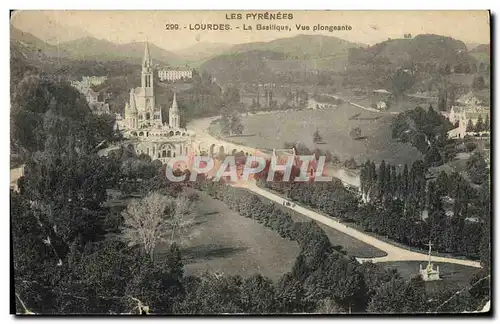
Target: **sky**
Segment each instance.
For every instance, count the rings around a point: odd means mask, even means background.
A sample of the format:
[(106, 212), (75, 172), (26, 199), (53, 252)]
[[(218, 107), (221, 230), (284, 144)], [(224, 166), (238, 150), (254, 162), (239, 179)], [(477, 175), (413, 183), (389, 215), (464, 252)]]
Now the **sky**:
[[(81, 11), (17, 11), (10, 16), (12, 25), (45, 41), (54, 44), (87, 36), (91, 36), (117, 43), (141, 42), (147, 40), (165, 49), (174, 51), (189, 47), (200, 42), (211, 42), (235, 44), (262, 41), (268, 41), (279, 38), (291, 37), (301, 34), (335, 36), (353, 42), (371, 45), (392, 38), (402, 38), (404, 34), (410, 33), (414, 36), (420, 34), (436, 34), (453, 37), (467, 43), (490, 43), (489, 13), (485, 11), (280, 11), (293, 14), (293, 20), (263, 20), (245, 19), (247, 13), (262, 13), (266, 11)], [(232, 31), (203, 31), (189, 30), (189, 26), (197, 24), (230, 24)], [(255, 31), (256, 24), (271, 25), (288, 25), (291, 31)], [(313, 27), (319, 24), (323, 26), (348, 25), (353, 29), (341, 31), (313, 31)], [(309, 31), (296, 31), (296, 24), (311, 26)], [(241, 13), (244, 19), (226, 19), (232, 13)], [(166, 30), (166, 24), (179, 24), (179, 30)], [(243, 24), (253, 26), (253, 31), (243, 30)], [(269, 11), (269, 13), (278, 13), (278, 11)]]

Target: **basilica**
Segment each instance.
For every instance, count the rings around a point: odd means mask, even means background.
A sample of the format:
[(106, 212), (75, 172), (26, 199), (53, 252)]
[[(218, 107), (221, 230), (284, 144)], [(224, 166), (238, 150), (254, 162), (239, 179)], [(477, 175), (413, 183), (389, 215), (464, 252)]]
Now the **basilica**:
[(180, 116), (175, 93), (174, 93), (172, 105), (169, 110), (168, 123), (164, 122), (160, 106), (155, 102), (154, 77), (154, 70), (148, 44), (145, 44), (144, 57), (142, 63), (141, 82), (141, 86), (130, 90), (129, 102), (125, 106), (125, 110), (124, 117), (121, 121), (119, 127), (122, 129), (124, 137), (128, 139), (135, 150), (137, 154), (145, 154), (151, 157), (152, 160), (159, 160), (163, 163), (167, 163), (172, 157), (181, 156), (188, 156), (192, 154), (191, 149), (194, 138), (194, 133), (180, 127)]

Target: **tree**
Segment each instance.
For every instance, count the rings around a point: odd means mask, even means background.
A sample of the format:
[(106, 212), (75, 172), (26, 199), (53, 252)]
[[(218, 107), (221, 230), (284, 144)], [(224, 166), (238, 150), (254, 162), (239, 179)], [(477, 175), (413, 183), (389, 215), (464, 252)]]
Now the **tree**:
[(319, 133), (318, 129), (317, 128), (313, 135), (313, 142), (316, 144), (318, 144), (322, 142), (323, 140), (320, 134)]
[(477, 65), (474, 63), (470, 65), (470, 73), (474, 74), (477, 73)]
[(350, 134), (351, 138), (355, 140), (361, 137), (362, 132), (360, 127), (355, 127), (357, 128), (353, 128), (350, 132)]
[(132, 201), (122, 213), (124, 220), (124, 225), (122, 228), (121, 238), (131, 246), (139, 245), (144, 253), (148, 255), (153, 260), (156, 246), (160, 243), (169, 241), (173, 243), (177, 233), (193, 224), (192, 219), (186, 219), (191, 207), (191, 202), (189, 198), (182, 195), (175, 199), (169, 198), (156, 192), (152, 192), (142, 199)]
[(467, 170), (472, 182), (476, 184), (481, 184), (486, 181), (489, 177), (489, 170), (486, 162), (485, 161), (483, 156), (479, 153), (474, 153), (467, 162)]
[(425, 288), (423, 288), (423, 282), (421, 278), (413, 280), (407, 283), (402, 279), (398, 278), (395, 278), (379, 287), (369, 303), (367, 311), (371, 313), (387, 314), (390, 313), (417, 313), (425, 311), (425, 307), (427, 300), (425, 292)]
[(438, 106), (438, 110), (441, 111), (446, 111), (447, 109), (447, 91), (445, 90), (441, 90), (439, 91)]
[(469, 119), (466, 126), (466, 132), (473, 132), (475, 129), (474, 124), (473, 124), (471, 119)]
[(242, 308), (246, 313), (261, 314), (266, 314), (273, 313), (277, 311), (275, 288), (272, 281), (259, 275), (254, 275), (243, 282), (241, 289), (241, 296)]
[(236, 134), (241, 135), (243, 132), (244, 128), (238, 115), (237, 114), (233, 114), (231, 117), (230, 122), (230, 126), (231, 134)]
[(400, 96), (402, 95), (413, 86), (416, 80), (414, 75), (403, 70), (404, 69), (399, 69), (392, 77), (392, 85), (393, 91), (396, 96)]
[(344, 167), (348, 168), (349, 169), (357, 169), (358, 166), (354, 158), (355, 157), (351, 157), (349, 160), (345, 160), (344, 163)]
[(144, 259), (137, 268), (132, 279), (126, 286), (126, 296), (131, 296), (134, 300), (138, 300), (142, 305), (147, 306), (152, 313), (161, 314), (167, 314), (172, 312), (174, 305), (178, 298), (182, 296), (183, 291), (182, 278), (183, 274), (182, 265), (177, 247), (174, 243), (170, 248), (164, 262), (154, 261), (148, 258)]
[(319, 305), (315, 312), (315, 313), (320, 314), (346, 314), (346, 311), (332, 298), (325, 298), (319, 302)]
[(451, 68), (449, 64), (446, 64), (444, 67), (444, 74), (447, 75), (451, 73)]
[(308, 311), (308, 303), (305, 302), (305, 291), (302, 283), (295, 278), (289, 274), (285, 274), (280, 280), (277, 285), (276, 292), (277, 294), (278, 310), (281, 313), (292, 313), (303, 312)]
[(169, 228), (166, 221), (167, 215), (167, 210), (171, 205), (171, 201), (166, 197), (160, 194), (152, 192), (143, 199), (130, 202), (126, 209), (122, 213), (124, 220), (124, 226), (122, 229), (122, 237), (130, 246), (139, 245), (142, 247), (144, 253), (149, 255), (153, 261), (154, 256), (154, 252), (156, 245), (166, 240), (165, 235)]
[(89, 243), (82, 247), (77, 242), (73, 243), (67, 256), (68, 270), (65, 276), (52, 286), (57, 293), (57, 297), (54, 303), (58, 308), (57, 313), (89, 313), (102, 314), (111, 312), (116, 313), (122, 313), (130, 310), (129, 298), (125, 298), (126, 287), (133, 278), (133, 273), (140, 260), (136, 250), (128, 247), (122, 242), (109, 238), (104, 240)]
[(466, 148), (468, 152), (471, 152), (475, 150), (477, 146), (473, 137), (471, 136), (466, 135), (463, 140), (465, 147)]
[(485, 88), (485, 82), (484, 77), (480, 75), (481, 76), (475, 76), (473, 80), (472, 87), (475, 90), (481, 90)]
[(182, 300), (177, 302), (174, 307), (174, 313), (183, 314), (210, 314), (233, 313), (243, 313), (241, 302), (241, 289), (242, 281), (239, 276), (225, 276), (219, 273), (205, 273), (199, 277), (189, 277), (184, 280), (185, 296)]
[(475, 126), (475, 131), (477, 132), (481, 132), (485, 130), (483, 120), (482, 115), (480, 115), (479, 114), (478, 119)]
[(472, 73), (471, 72), (471, 68), (469, 64), (468, 63), (464, 63), (463, 72), (463, 73), (468, 74)]
[(191, 231), (191, 229), (194, 224), (194, 217), (190, 216), (193, 209), (193, 205), (198, 196), (195, 191), (185, 188), (183, 192), (178, 195), (174, 202), (173, 214), (169, 220), (169, 224), (172, 233), (170, 239), (172, 245), (176, 241), (181, 246), (183, 242), (182, 238), (189, 238), (196, 234)]
[(486, 114), (486, 115), (483, 128), (484, 131), (490, 131), (491, 126), (490, 123), (490, 119), (489, 114)]

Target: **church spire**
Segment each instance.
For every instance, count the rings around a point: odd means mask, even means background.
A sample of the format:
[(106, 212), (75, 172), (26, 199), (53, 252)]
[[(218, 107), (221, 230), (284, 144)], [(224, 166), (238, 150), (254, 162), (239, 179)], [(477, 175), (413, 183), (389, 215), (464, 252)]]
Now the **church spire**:
[(146, 40), (145, 45), (144, 55), (143, 62), (143, 66), (151, 66), (152, 64), (151, 56), (150, 54), (148, 42)]
[(176, 92), (174, 92), (174, 95), (172, 105), (169, 111), (169, 126), (176, 129), (180, 127), (180, 117), (177, 104), (176, 96)]
[(173, 100), (171, 108), (172, 111), (178, 111), (178, 109), (176, 97), (176, 92), (174, 92)]

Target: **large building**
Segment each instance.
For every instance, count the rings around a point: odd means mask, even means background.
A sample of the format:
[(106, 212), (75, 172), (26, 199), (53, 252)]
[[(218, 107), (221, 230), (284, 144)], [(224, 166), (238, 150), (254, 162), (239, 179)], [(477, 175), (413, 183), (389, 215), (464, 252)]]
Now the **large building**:
[(129, 139), (137, 154), (147, 154), (153, 160), (159, 160), (163, 163), (167, 163), (172, 157), (181, 156), (188, 156), (192, 154), (191, 149), (193, 142), (194, 134), (186, 129), (180, 127), (180, 116), (175, 93), (174, 94), (172, 104), (169, 111), (168, 123), (164, 122), (161, 109), (155, 99), (154, 76), (154, 70), (148, 44), (146, 43), (142, 65), (141, 80), (141, 86), (130, 90), (128, 103), (126, 103), (124, 118), (120, 121), (119, 126), (122, 130), (125, 137)]
[[(458, 123), (458, 127), (449, 131), (448, 135), (452, 138), (462, 138), (469, 133), (478, 133), (476, 132), (468, 132), (467, 129), (469, 122), (475, 127), (480, 117), (484, 121), (490, 118), (490, 109), (487, 103), (479, 99), (471, 93), (469, 93), (459, 98), (456, 105), (452, 106), (449, 113), (445, 113), (445, 115), (453, 124)], [(480, 133), (489, 133), (488, 129)]]
[(163, 69), (158, 71), (158, 77), (160, 81), (174, 81), (182, 79), (191, 79), (192, 77), (192, 70), (186, 69)]

